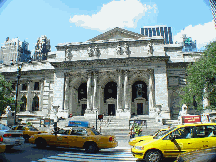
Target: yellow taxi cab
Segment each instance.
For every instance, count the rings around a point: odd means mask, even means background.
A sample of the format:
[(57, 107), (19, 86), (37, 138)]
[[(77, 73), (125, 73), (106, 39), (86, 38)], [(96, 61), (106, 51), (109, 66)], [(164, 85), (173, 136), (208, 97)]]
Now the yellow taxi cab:
[(27, 143), (28, 139), (29, 141), (30, 136), (34, 135), (35, 134), (46, 133), (48, 132), (40, 131), (36, 128), (32, 126), (26, 125), (15, 125), (17, 126), (12, 126), (12, 128), (10, 129), (15, 130), (21, 130), (23, 133), (23, 137)]
[(193, 123), (195, 124), (191, 124), (179, 125), (168, 130), (167, 131), (158, 133), (158, 135), (154, 136), (152, 140), (145, 142), (147, 141), (142, 141), (136, 144), (135, 145), (131, 150), (134, 157), (140, 159), (145, 159), (146, 162), (153, 161), (159, 161), (163, 158), (176, 157), (181, 153), (194, 150), (196, 149), (212, 147), (216, 146), (216, 123)]
[(162, 130), (157, 130), (159, 131), (155, 132), (155, 134), (150, 136), (142, 136), (133, 138), (129, 140), (129, 145), (132, 146), (133, 146), (137, 143), (141, 141), (145, 141), (146, 142), (153, 139), (154, 136), (155, 136), (160, 132), (162, 132), (167, 130), (169, 129), (160, 129)]
[(100, 148), (101, 149), (112, 148), (116, 147), (118, 144), (114, 135), (101, 135), (96, 129), (87, 127), (73, 127), (71, 128), (63, 129), (56, 132), (52, 134), (40, 134), (34, 135), (29, 138), (29, 143), (35, 144), (39, 148), (43, 148), (47, 146), (50, 146), (76, 148), (85, 149), (86, 152), (98, 152)]

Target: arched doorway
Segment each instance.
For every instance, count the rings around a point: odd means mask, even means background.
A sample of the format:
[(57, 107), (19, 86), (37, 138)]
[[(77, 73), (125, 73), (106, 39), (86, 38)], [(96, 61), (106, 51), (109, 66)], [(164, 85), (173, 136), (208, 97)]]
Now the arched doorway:
[(87, 83), (83, 83), (79, 86), (78, 91), (78, 101), (81, 107), (81, 116), (84, 116), (86, 108), (87, 108), (86, 99), (87, 101)]
[(147, 101), (148, 101), (147, 94), (147, 86), (145, 82), (141, 81), (136, 81), (132, 86), (132, 101), (134, 105), (134, 109), (132, 113), (132, 114), (137, 115), (145, 115), (149, 114), (148, 110), (148, 106)]
[(104, 103), (106, 103), (107, 107), (107, 114), (110, 116), (115, 116), (116, 114), (116, 107), (117, 91), (117, 83), (113, 82), (109, 82), (105, 85), (104, 92)]
[(32, 105), (32, 111), (39, 111), (39, 98), (40, 97), (36, 96), (33, 98)]

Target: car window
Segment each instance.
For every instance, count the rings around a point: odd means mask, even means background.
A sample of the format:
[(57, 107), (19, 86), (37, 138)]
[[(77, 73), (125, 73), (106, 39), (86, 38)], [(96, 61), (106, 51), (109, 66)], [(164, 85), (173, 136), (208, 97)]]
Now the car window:
[(17, 129), (18, 130), (24, 130), (26, 129), (22, 126), (18, 126)]
[(16, 130), (16, 127), (18, 126), (14, 126), (10, 129), (15, 130)]
[(2, 124), (0, 124), (0, 130), (10, 130), (10, 128), (9, 127)]
[(194, 131), (195, 127), (181, 127), (183, 128), (179, 128), (175, 130), (164, 138), (164, 140), (168, 140), (169, 138), (169, 140), (173, 137), (175, 137), (175, 139), (185, 139), (194, 138)]
[(215, 126), (207, 125), (205, 126), (197, 126), (196, 129), (196, 136), (197, 138), (210, 137), (216, 137), (216, 130)]
[(68, 134), (68, 131), (70, 130), (65, 130), (61, 129), (57, 131), (57, 134)]
[(96, 135), (100, 135), (100, 134), (95, 128), (91, 128), (91, 131)]
[(170, 132), (176, 129), (176, 127), (172, 127), (174, 128), (170, 128), (169, 130), (159, 132), (156, 136), (153, 137), (153, 139), (159, 139), (165, 136)]
[(87, 131), (85, 129), (81, 128), (73, 128), (71, 132), (71, 135), (87, 135)]

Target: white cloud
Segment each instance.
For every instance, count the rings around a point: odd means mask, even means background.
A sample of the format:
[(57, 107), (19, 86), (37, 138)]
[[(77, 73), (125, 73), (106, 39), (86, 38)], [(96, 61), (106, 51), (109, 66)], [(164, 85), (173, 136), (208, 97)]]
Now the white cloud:
[(102, 32), (106, 31), (115, 27), (119, 27), (123, 28), (125, 27), (132, 28), (136, 28), (138, 20), (139, 20), (145, 16), (148, 16), (144, 13), (149, 12), (155, 14), (156, 14), (157, 9), (155, 4), (151, 6), (149, 5), (143, 4), (138, 0), (121, 0), (119, 1), (112, 1), (108, 4), (104, 4), (100, 11), (96, 14), (90, 15), (92, 16), (86, 15), (76, 15), (72, 17), (69, 21), (76, 24), (76, 26), (84, 27), (85, 28), (97, 30)]
[(212, 41), (216, 40), (216, 31), (213, 19), (211, 22), (206, 23), (202, 25), (201, 24), (194, 26), (190, 25), (188, 26), (183, 30), (175, 35), (173, 40), (175, 41), (173, 42), (182, 42), (182, 34), (186, 34), (188, 36), (186, 37), (191, 37), (193, 41), (196, 40), (198, 50), (199, 49), (204, 49), (203, 47), (207, 45), (210, 41)]

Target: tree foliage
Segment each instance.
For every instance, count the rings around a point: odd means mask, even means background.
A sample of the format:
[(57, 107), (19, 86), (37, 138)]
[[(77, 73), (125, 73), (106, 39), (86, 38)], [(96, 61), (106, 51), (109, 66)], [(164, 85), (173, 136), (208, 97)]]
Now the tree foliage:
[(210, 44), (206, 46), (206, 49), (201, 57), (195, 62), (189, 65), (186, 70), (186, 75), (187, 73), (186, 80), (187, 84), (186, 85), (182, 90), (183, 91), (183, 95), (181, 95), (182, 100), (182, 104), (185, 103), (189, 106), (193, 106), (195, 109), (199, 110), (203, 109), (203, 99), (207, 99), (210, 103), (208, 107), (205, 108), (214, 109), (216, 105), (216, 53), (216, 42), (211, 42)]
[(0, 116), (4, 110), (7, 106), (12, 106), (10, 105), (15, 102), (14, 101), (12, 94), (12, 84), (9, 82), (5, 80), (4, 76), (0, 74)]

